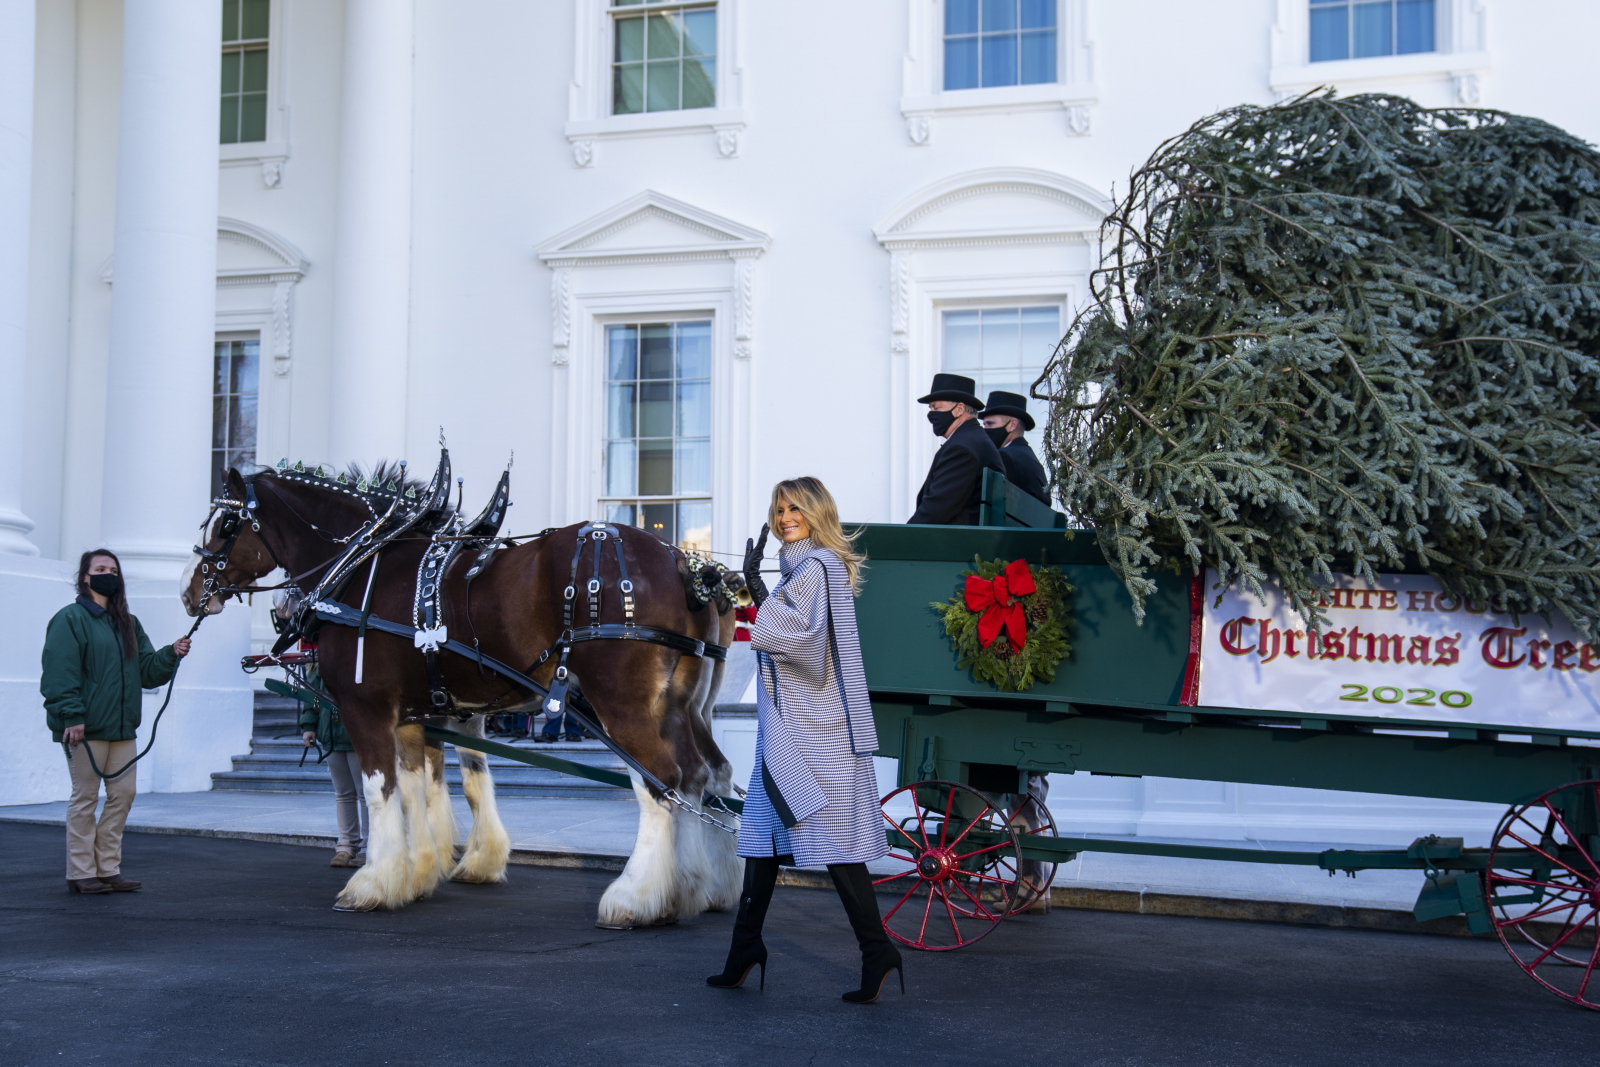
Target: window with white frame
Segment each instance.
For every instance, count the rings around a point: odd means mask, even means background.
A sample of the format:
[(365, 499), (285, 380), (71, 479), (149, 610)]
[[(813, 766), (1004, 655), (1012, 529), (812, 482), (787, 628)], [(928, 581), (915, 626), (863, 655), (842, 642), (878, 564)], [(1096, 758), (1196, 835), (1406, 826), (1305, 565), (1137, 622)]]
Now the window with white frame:
[(267, 141), (270, 0), (223, 0), (220, 144)]
[(211, 487), (213, 499), (222, 494), (221, 473), (231, 467), (248, 467), (256, 462), (260, 347), (259, 334), (219, 335), (214, 346), (213, 398), (213, 441), (211, 451)]
[[(1061, 307), (1055, 304), (1042, 306), (1004, 307), (973, 309), (947, 309), (942, 312), (942, 369), (974, 378), (978, 399), (985, 399), (991, 390), (1003, 390), (1027, 396), (1061, 339)], [(1044, 414), (1042, 410), (1032, 412), (1038, 426), (1027, 437), (1036, 450), (1042, 446)]]
[(1057, 82), (1057, 0), (944, 0), (944, 42), (943, 89), (952, 90), (1050, 83)]
[(1437, 17), (1434, 0), (1310, 0), (1309, 55), (1311, 62), (1317, 62), (1435, 52)]
[(709, 551), (711, 544), (711, 320), (615, 323), (606, 327), (606, 396), (605, 507), (608, 521), (641, 527), (682, 548)]
[(613, 40), (612, 87), (612, 113), (619, 115), (716, 107), (717, 4), (660, 3), (649, 0), (613, 0), (611, 11)]

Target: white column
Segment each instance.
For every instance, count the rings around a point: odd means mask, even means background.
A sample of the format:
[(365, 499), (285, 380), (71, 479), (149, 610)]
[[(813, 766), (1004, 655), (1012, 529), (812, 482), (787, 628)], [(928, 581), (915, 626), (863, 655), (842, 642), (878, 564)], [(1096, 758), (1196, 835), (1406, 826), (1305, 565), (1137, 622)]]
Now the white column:
[(408, 370), (412, 192), (413, 0), (346, 0), (336, 236), (335, 295), (331, 388), (338, 401), (330, 429), (330, 460), (336, 464), (404, 458)]
[(194, 526), (204, 514), (209, 484), (212, 362), (215, 318), (221, 5), (203, 0), (124, 0), (115, 238), (108, 375), (102, 530), (130, 577), (175, 577), (190, 554)]
[(23, 472), (26, 464), (25, 404), (31, 171), (34, 90), (35, 0), (0, 0), (0, 553), (38, 555), (38, 549), (25, 537), (35, 525), (22, 511)]

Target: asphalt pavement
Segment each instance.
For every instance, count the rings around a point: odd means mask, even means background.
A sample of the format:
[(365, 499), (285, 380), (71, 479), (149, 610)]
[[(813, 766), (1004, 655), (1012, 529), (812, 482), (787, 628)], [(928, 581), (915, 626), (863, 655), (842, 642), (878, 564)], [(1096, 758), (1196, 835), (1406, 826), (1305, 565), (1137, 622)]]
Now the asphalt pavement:
[(338, 914), (329, 907), (347, 872), (327, 868), (323, 851), (252, 842), (131, 833), (125, 840), (124, 872), (146, 883), (143, 892), (93, 897), (66, 894), (60, 828), (0, 824), (0, 1065), (455, 1065), (887, 1065), (913, 1064), (1268, 1065), (1569, 1065), (1592, 1062), (1600, 1043), (1600, 1014), (1572, 1008), (1544, 992), (1513, 966), (1497, 943), (1452, 938), (1071, 910), (1017, 918), (969, 949), (939, 955), (907, 953), (905, 996), (892, 984), (875, 1006), (844, 1005), (838, 994), (856, 985), (859, 958), (837, 898), (819, 890), (779, 888), (768, 920), (770, 967), (765, 990), (710, 990), (703, 977), (720, 970), (732, 916), (715, 913), (645, 932), (596, 930), (593, 906), (612, 875), (593, 871), (515, 866), (505, 886), (444, 885), (433, 897), (393, 913)]

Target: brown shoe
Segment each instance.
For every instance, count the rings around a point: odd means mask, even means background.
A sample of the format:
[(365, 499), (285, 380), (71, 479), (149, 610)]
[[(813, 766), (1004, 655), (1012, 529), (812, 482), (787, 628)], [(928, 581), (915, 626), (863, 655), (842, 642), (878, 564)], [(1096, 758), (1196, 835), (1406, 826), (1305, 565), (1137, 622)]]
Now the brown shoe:
[(120, 873), (102, 881), (112, 890), (118, 892), (130, 892), (139, 890), (142, 886), (142, 882), (125, 878)]
[(95, 894), (109, 893), (113, 891), (112, 887), (97, 878), (88, 878), (86, 879), (67, 879), (67, 885), (70, 893)]
[(344, 848), (338, 848), (334, 854), (330, 863), (330, 867), (348, 867), (352, 866), (353, 853), (348, 849)]
[(367, 861), (366, 851), (361, 851), (353, 857), (348, 866), (357, 868), (365, 866)]

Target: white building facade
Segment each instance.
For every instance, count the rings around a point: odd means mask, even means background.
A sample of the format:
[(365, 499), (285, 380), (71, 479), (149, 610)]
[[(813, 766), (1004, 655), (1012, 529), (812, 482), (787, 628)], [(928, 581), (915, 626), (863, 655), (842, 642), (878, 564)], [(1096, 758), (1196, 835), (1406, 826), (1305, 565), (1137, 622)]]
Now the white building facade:
[[(525, 532), (604, 514), (697, 546), (734, 554), (759, 524), (771, 483), (806, 472), (827, 481), (848, 520), (904, 521), (935, 445), (914, 401), (936, 370), (961, 370), (990, 387), (1025, 391), (1087, 293), (1100, 221), (1130, 170), (1200, 116), (1239, 103), (1267, 104), (1318, 86), (1407, 93), (1428, 106), (1478, 105), (1537, 115), (1594, 141), (1600, 9), (1581, 0), (1140, 0), (822, 0), (522, 0), (0, 0), (0, 600), (0, 721), (15, 741), (0, 775), (0, 805), (65, 798), (68, 780), (42, 726), (36, 682), (44, 621), (66, 601), (77, 553), (104, 543), (123, 555), (137, 612), (158, 645), (182, 632), (173, 586), (221, 462), (432, 460), (441, 426), (471, 494), (483, 495), (514, 450), (512, 529)], [(1113, 832), (1383, 840), (1417, 829), (1484, 833), (1478, 808), (1206, 783), (1097, 779), (1056, 783), (1059, 822)], [(235, 665), (252, 640), (248, 615), (235, 607), (202, 629), (140, 788), (198, 790), (248, 744), (250, 689)]]

